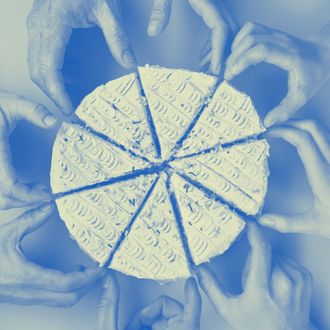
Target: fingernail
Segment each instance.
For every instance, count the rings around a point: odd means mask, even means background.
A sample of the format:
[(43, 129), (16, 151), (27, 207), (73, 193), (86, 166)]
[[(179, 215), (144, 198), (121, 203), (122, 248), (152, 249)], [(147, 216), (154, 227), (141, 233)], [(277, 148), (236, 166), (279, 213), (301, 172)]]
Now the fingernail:
[(224, 75), (225, 80), (229, 80), (228, 81), (232, 79), (233, 77), (233, 75), (231, 71), (229, 70), (231, 69), (226, 69)]
[(42, 212), (47, 212), (51, 210), (52, 209), (52, 205), (51, 203), (48, 203), (43, 205), (40, 207), (40, 209)]
[(213, 71), (213, 74), (218, 75), (220, 72), (220, 64), (217, 64), (215, 68), (211, 71)]
[(267, 217), (263, 217), (259, 219), (259, 221), (260, 223), (269, 227), (273, 227), (274, 225), (274, 219)]
[(274, 117), (273, 119), (273, 116), (269, 115), (267, 115), (264, 120), (264, 125), (267, 129), (268, 128), (274, 125), (276, 121)]
[(148, 27), (148, 34), (152, 36), (153, 36), (157, 35), (160, 31), (160, 25), (156, 22), (151, 22)]
[(124, 52), (122, 56), (123, 61), (128, 64), (136, 64), (136, 59), (134, 55), (131, 51), (127, 50), (125, 51)]
[(56, 117), (51, 115), (47, 115), (44, 119), (44, 123), (48, 126), (52, 126), (57, 122), (57, 118)]

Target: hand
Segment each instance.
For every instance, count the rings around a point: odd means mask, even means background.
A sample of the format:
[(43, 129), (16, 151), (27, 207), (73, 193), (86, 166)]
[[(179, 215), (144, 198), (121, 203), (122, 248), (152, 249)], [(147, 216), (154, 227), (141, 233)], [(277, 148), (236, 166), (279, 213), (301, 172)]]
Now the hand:
[(125, 68), (130, 68), (136, 65), (136, 61), (122, 23), (120, 2), (115, 0), (35, 0), (27, 19), (28, 41), (28, 62), (31, 78), (55, 103), (64, 114), (70, 114), (73, 109), (64, 85), (63, 77), (61, 73), (64, 58), (65, 50), (71, 35), (72, 29), (77, 28), (87, 28), (93, 26), (100, 26), (111, 52), (118, 63)]
[[(209, 69), (212, 74), (219, 75), (225, 55), (225, 52), (230, 34), (236, 32), (237, 26), (226, 10), (223, 4), (219, 7), (214, 0), (188, 0), (189, 3), (194, 11), (199, 15), (210, 30), (210, 34), (209, 39), (200, 53), (201, 66), (205, 72), (210, 65)], [(172, 0), (154, 0), (148, 28), (148, 35), (155, 36), (161, 33), (167, 27), (171, 13)]]
[(26, 259), (21, 249), (21, 242), (25, 236), (34, 231), (44, 224), (52, 211), (52, 204), (47, 204), (26, 213), (14, 220), (0, 227), (0, 302), (28, 305), (40, 304), (49, 306), (64, 307), (73, 305), (81, 298), (104, 273), (104, 270), (100, 268), (88, 268), (83, 270), (66, 273), (56, 270), (43, 268), (33, 263)]
[(261, 234), (256, 225), (250, 224), (248, 231), (248, 237), (251, 248), (251, 251), (245, 266), (243, 281), (244, 292), (237, 296), (232, 296), (225, 290), (212, 271), (207, 266), (200, 266), (198, 273), (198, 277), (200, 285), (226, 324), (232, 329), (237, 329), (252, 330), (256, 329), (279, 330), (292, 330), (297, 329), (302, 330), (309, 329), (309, 312), (311, 299), (312, 281), (310, 273), (306, 270), (291, 261), (283, 259), (276, 264), (271, 273), (271, 251), (270, 247)]
[(275, 65), (288, 72), (288, 93), (281, 103), (269, 112), (264, 121), (265, 126), (269, 127), (276, 123), (285, 121), (290, 117), (309, 100), (328, 79), (330, 75), (330, 50), (329, 31), (327, 31), (327, 37), (321, 37), (325, 32), (308, 40), (304, 40), (287, 34), (283, 32), (266, 27), (256, 23), (248, 22), (243, 26), (234, 39), (231, 49), (231, 54), (228, 58), (226, 65), (225, 75), (225, 79), (230, 80), (251, 66), (264, 62)]
[(314, 197), (313, 207), (309, 211), (299, 214), (293, 215), (265, 214), (258, 220), (261, 224), (270, 228), (286, 233), (297, 233), (314, 234), (330, 238), (330, 211), (329, 207), (330, 185), (330, 140), (329, 133), (317, 123), (311, 120), (295, 121), (292, 120), (287, 122), (285, 126), (271, 129), (268, 134), (270, 137), (281, 138), (296, 147), (299, 155), (306, 171), (307, 178), (311, 187)]
[(42, 185), (29, 186), (18, 182), (12, 163), (11, 154), (9, 143), (9, 138), (17, 123), (24, 120), (42, 128), (52, 128), (56, 123), (57, 119), (42, 105), (26, 100), (21, 97), (2, 92), (0, 90), (0, 183), (0, 210), (30, 205), (50, 199), (50, 194), (46, 191), (46, 187)]

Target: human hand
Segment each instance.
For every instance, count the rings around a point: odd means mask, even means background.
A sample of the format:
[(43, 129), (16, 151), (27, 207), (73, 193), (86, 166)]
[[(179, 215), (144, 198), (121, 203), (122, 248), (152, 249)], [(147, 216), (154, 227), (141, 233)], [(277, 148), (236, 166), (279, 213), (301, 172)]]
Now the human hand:
[(27, 20), (28, 42), (28, 62), (31, 78), (55, 103), (64, 114), (70, 114), (73, 110), (68, 94), (65, 89), (63, 78), (61, 71), (64, 59), (65, 49), (69, 41), (71, 34), (73, 28), (87, 28), (93, 26), (97, 26), (101, 28), (109, 48), (116, 61), (125, 68), (130, 68), (136, 66), (136, 61), (123, 25), (121, 14), (120, 2), (116, 0), (35, 0)]
[(167, 296), (162, 296), (149, 305), (138, 312), (125, 328), (127, 330), (153, 329), (174, 330), (195, 330), (199, 329), (200, 323), (201, 307), (202, 301), (197, 286), (196, 282), (192, 277), (186, 281), (185, 290), (186, 303), (184, 307), (178, 302), (172, 298)]
[(19, 183), (14, 169), (12, 163), (9, 141), (10, 135), (18, 122), (25, 120), (41, 128), (52, 128), (56, 123), (57, 119), (42, 105), (26, 100), (22, 97), (13, 95), (0, 91), (0, 183), (0, 210), (30, 205), (50, 199), (50, 194), (46, 191), (46, 187), (42, 185), (37, 185), (33, 186), (25, 184)]
[(224, 322), (230, 329), (249, 330), (259, 329), (276, 330), (292, 330), (296, 329), (303, 330), (310, 328), (309, 317), (310, 301), (311, 303), (312, 279), (310, 273), (305, 269), (289, 260), (285, 259), (280, 259), (271, 272), (271, 250), (269, 244), (265, 241), (260, 232), (255, 224), (250, 224), (248, 228), (248, 237), (251, 248), (251, 252), (246, 263), (243, 278), (243, 292), (237, 296), (230, 295), (223, 287), (212, 271), (206, 266), (200, 266), (198, 272), (199, 283), (202, 288), (222, 318)]
[(275, 65), (288, 72), (288, 90), (287, 94), (278, 106), (271, 110), (265, 118), (264, 123), (267, 128), (274, 124), (286, 121), (290, 117), (309, 100), (330, 77), (330, 46), (329, 37), (323, 38), (316, 36), (308, 40), (304, 40), (287, 34), (281, 31), (269, 28), (256, 23), (248, 22), (241, 29), (237, 34), (231, 46), (231, 54), (228, 58), (224, 78), (230, 80), (241, 73), (249, 67), (264, 62)]
[(329, 207), (330, 185), (330, 137), (328, 132), (313, 120), (292, 120), (287, 122), (285, 126), (273, 128), (268, 132), (269, 137), (281, 138), (296, 147), (306, 172), (307, 177), (314, 196), (313, 207), (306, 212), (294, 215), (265, 214), (258, 220), (261, 224), (270, 228), (286, 233), (298, 233), (313, 234), (323, 236), (330, 238), (330, 211)]
[(21, 248), (21, 242), (26, 235), (36, 230), (46, 222), (52, 210), (52, 204), (45, 204), (45, 205), (25, 213), (16, 219), (1, 226), (0, 229), (0, 302), (11, 303), (26, 305), (34, 305), (38, 304), (59, 307), (66, 307), (74, 304), (85, 294), (89, 291), (92, 286), (104, 273), (103, 268), (89, 268), (69, 273), (64, 273), (58, 270), (43, 268), (33, 263), (26, 259)]
[[(188, 0), (188, 1), (192, 8), (203, 20), (206, 25), (210, 30), (209, 39), (201, 51), (200, 56), (201, 66), (205, 72), (209, 66), (209, 70), (212, 74), (219, 75), (224, 59), (226, 49), (230, 35), (236, 32), (237, 26), (226, 9), (223, 4), (219, 5), (213, 0)], [(148, 35), (155, 36), (161, 33), (167, 27), (171, 13), (172, 0), (154, 0), (148, 27)]]

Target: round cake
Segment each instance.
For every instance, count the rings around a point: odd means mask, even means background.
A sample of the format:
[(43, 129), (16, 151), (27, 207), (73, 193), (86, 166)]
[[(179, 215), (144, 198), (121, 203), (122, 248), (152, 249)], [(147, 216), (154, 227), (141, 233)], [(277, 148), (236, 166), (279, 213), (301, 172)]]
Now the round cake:
[(70, 233), (84, 251), (102, 266), (111, 268), (132, 276), (163, 281), (189, 277), (194, 265), (198, 265), (227, 250), (243, 229), (246, 220), (260, 212), (267, 189), (268, 170), (267, 161), (269, 147), (262, 135), (264, 128), (252, 103), (250, 97), (236, 90), (225, 81), (220, 82), (213, 76), (186, 70), (147, 66), (138, 68), (138, 72), (126, 75), (99, 87), (86, 97), (76, 111), (77, 120), (73, 124), (63, 123), (54, 142), (51, 172), (51, 184), (60, 216), (65, 223)]

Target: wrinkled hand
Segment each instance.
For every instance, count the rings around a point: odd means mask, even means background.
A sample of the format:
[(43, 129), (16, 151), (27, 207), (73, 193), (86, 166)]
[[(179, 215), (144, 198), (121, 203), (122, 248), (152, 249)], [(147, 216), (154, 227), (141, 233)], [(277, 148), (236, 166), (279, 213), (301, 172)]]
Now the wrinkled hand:
[[(161, 296), (152, 303), (141, 310), (137, 313), (125, 328), (127, 330), (157, 329), (172, 330), (195, 330), (199, 329), (201, 309), (201, 298), (195, 280), (191, 278), (187, 280), (185, 287), (186, 305), (182, 306), (179, 302), (167, 296)], [(115, 275), (109, 271), (104, 277), (100, 296), (98, 304), (97, 330), (114, 330), (118, 329), (118, 318), (119, 290)]]
[(243, 293), (237, 296), (232, 296), (225, 290), (212, 271), (206, 266), (199, 267), (198, 276), (200, 285), (224, 321), (231, 329), (248, 330), (262, 329), (273, 330), (293, 330), (297, 329), (302, 330), (309, 329), (309, 314), (312, 286), (312, 281), (310, 273), (300, 266), (286, 259), (279, 260), (271, 272), (271, 251), (270, 247), (261, 234), (256, 225), (251, 224), (248, 229), (248, 237), (251, 248), (251, 252), (246, 263), (243, 279)]
[(63, 77), (61, 71), (64, 59), (65, 49), (69, 41), (71, 34), (73, 28), (86, 28), (94, 26), (99, 26), (104, 34), (106, 41), (111, 52), (118, 63), (125, 68), (132, 68), (136, 63), (127, 35), (123, 27), (121, 14), (120, 1), (114, 0), (35, 0), (27, 19), (28, 39), (28, 61), (31, 79), (50, 97), (64, 114), (70, 114), (72, 111), (72, 106), (64, 86)]
[(27, 212), (16, 219), (0, 227), (0, 302), (30, 305), (40, 304), (49, 306), (64, 307), (73, 305), (81, 298), (104, 273), (104, 270), (100, 268), (88, 268), (83, 270), (66, 273), (56, 270), (43, 268), (33, 263), (26, 259), (21, 249), (21, 242), (26, 235), (36, 230), (46, 222), (52, 210), (52, 204), (46, 204), (38, 208)]
[(30, 205), (50, 199), (50, 194), (46, 191), (46, 187), (42, 185), (29, 186), (18, 182), (15, 171), (12, 164), (11, 154), (9, 142), (9, 138), (17, 123), (23, 120), (30, 122), (35, 125), (42, 128), (52, 128), (56, 123), (56, 119), (45, 107), (40, 104), (25, 100), (24, 98), (6, 93), (0, 91), (0, 184), (0, 210)]
[(128, 330), (138, 330), (148, 328), (170, 330), (195, 330), (199, 329), (200, 322), (201, 308), (202, 301), (197, 286), (196, 282), (192, 277), (186, 281), (185, 290), (186, 304), (183, 306), (171, 297), (165, 296), (160, 297), (148, 306), (139, 311), (125, 329)]
[(281, 103), (269, 112), (264, 121), (265, 126), (269, 127), (276, 123), (285, 121), (307, 102), (330, 77), (330, 48), (329, 35), (326, 37), (315, 36), (307, 41), (287, 34), (283, 32), (266, 27), (256, 23), (247, 22), (240, 30), (234, 40), (231, 49), (231, 54), (228, 59), (226, 64), (225, 79), (230, 80), (248, 68), (261, 62), (265, 62), (279, 67), (288, 72), (288, 93)]
[[(223, 4), (218, 4), (213, 0), (188, 0), (188, 1), (192, 8), (203, 20), (206, 25), (210, 30), (210, 34), (209, 39), (200, 53), (201, 66), (205, 72), (209, 66), (209, 71), (215, 75), (219, 75), (224, 59), (226, 49), (230, 35), (236, 32), (237, 27), (232, 18), (231, 18)], [(150, 36), (155, 36), (164, 31), (169, 21), (171, 13), (172, 0), (154, 0), (148, 27), (148, 32)]]
[(329, 206), (330, 186), (330, 137), (327, 131), (314, 121), (310, 120), (294, 121), (292, 120), (287, 122), (285, 126), (273, 128), (268, 133), (269, 137), (281, 138), (296, 147), (306, 172), (307, 177), (314, 196), (313, 208), (308, 211), (300, 214), (292, 215), (264, 214), (259, 220), (261, 224), (270, 228), (286, 233), (298, 233), (313, 234), (323, 236), (330, 238), (330, 210)]

